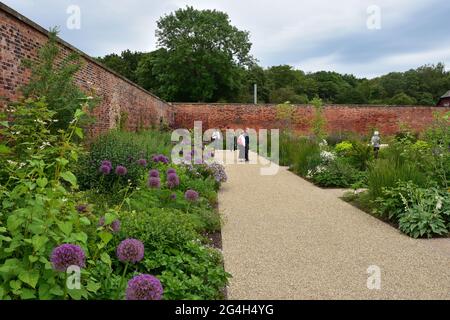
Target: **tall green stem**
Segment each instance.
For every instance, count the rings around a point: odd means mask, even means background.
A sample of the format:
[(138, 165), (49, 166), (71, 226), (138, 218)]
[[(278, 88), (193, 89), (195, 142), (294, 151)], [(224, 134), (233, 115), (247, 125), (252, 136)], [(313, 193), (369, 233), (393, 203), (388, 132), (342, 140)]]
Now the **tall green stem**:
[(127, 262), (124, 269), (120, 283), (117, 294), (117, 300), (120, 300), (120, 296), (122, 292), (122, 289), (124, 280), (129, 263)]

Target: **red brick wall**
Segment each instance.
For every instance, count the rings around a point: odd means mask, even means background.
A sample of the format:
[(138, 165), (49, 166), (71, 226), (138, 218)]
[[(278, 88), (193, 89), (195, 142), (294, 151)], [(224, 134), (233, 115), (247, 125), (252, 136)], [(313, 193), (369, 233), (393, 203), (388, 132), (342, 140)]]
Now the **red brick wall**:
[[(135, 130), (140, 127), (147, 127), (159, 123), (160, 117), (164, 118), (169, 124), (173, 124), (173, 109), (170, 105), (133, 83), (101, 65), (85, 54), (61, 40), (60, 45), (63, 56), (75, 50), (82, 56), (83, 66), (76, 78), (77, 84), (89, 93), (93, 92), (100, 99), (100, 103), (93, 113), (97, 120), (91, 131), (92, 136), (116, 126), (121, 114), (127, 113), (126, 127), (130, 130)], [(48, 38), (47, 33), (44, 29), (3, 4), (0, 2), (0, 97), (10, 100), (17, 100), (20, 96), (19, 88), (29, 80), (29, 72), (20, 67), (20, 61), (25, 58), (30, 59), (36, 59), (38, 48), (45, 44)]]
[[(351, 131), (363, 134), (367, 133), (375, 128), (379, 130), (384, 134), (393, 134), (398, 132), (400, 124), (406, 124), (416, 131), (421, 131), (433, 121), (433, 112), (449, 112), (450, 108), (411, 106), (361, 106), (327, 105), (324, 114), (327, 121), (327, 129), (329, 133), (336, 132)], [(281, 128), (280, 124), (276, 119), (276, 109), (274, 105), (213, 104), (197, 104), (175, 103), (175, 128), (192, 128), (194, 121), (203, 121), (203, 129), (214, 128), (224, 129), (228, 127), (233, 128), (243, 128), (248, 127), (257, 129), (262, 128)], [(296, 107), (294, 126), (296, 131), (304, 133), (311, 133), (311, 124), (314, 114), (314, 106), (300, 105)]]

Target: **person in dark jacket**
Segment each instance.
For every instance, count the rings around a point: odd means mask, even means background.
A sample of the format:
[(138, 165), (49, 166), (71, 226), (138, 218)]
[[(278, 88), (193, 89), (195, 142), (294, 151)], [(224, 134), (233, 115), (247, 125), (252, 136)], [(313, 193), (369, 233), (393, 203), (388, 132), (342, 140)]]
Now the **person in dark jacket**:
[(245, 162), (249, 162), (249, 132), (249, 128), (246, 128), (244, 135), (245, 137)]

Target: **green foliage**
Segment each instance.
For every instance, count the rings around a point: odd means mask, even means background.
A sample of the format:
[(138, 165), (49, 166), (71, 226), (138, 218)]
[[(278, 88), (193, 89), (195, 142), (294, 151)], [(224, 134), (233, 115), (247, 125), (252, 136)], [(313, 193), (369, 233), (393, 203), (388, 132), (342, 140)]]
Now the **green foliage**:
[(147, 270), (151, 270), (155, 274), (159, 274), (159, 277), (165, 289), (164, 298), (172, 300), (188, 299), (192, 300), (219, 299), (223, 299), (222, 291), (228, 281), (230, 275), (224, 271), (222, 258), (217, 250), (203, 246), (196, 242), (191, 241), (184, 244), (183, 249), (161, 248), (150, 255), (146, 256), (144, 263)]
[(417, 169), (416, 165), (414, 163), (404, 162), (397, 162), (390, 159), (380, 159), (370, 166), (368, 172), (368, 182), (369, 192), (372, 198), (375, 199), (382, 196), (382, 192), (383, 188), (392, 188), (400, 181), (406, 182), (411, 181), (419, 186), (427, 186), (427, 178), (425, 173)]
[(405, 211), (400, 217), (399, 222), (399, 229), (403, 232), (414, 238), (422, 237), (426, 237), (430, 238), (436, 235), (446, 235), (450, 226), (450, 198), (447, 191), (442, 192), (435, 188), (429, 188), (425, 189), (417, 188), (408, 188), (405, 195), (401, 194), (402, 199)]
[(325, 138), (326, 134), (326, 120), (323, 114), (323, 103), (321, 99), (316, 97), (311, 101), (311, 102), (314, 107), (314, 116), (312, 122), (312, 130), (314, 134), (318, 139), (322, 140)]
[[(0, 276), (2, 280), (0, 299), (63, 299), (69, 296), (74, 299), (87, 298), (92, 294), (87, 287), (92, 289), (96, 284), (84, 277), (83, 288), (77, 291), (64, 290), (64, 275), (53, 271), (49, 258), (52, 249), (63, 243), (78, 244), (88, 252), (88, 236), (85, 230), (90, 221), (86, 216), (81, 216), (75, 209), (77, 198), (74, 192), (78, 187), (76, 179), (71, 170), (70, 162), (76, 161), (81, 147), (72, 141), (81, 132), (77, 126), (78, 122), (83, 115), (81, 109), (75, 112), (75, 120), (70, 123), (67, 131), (61, 130), (56, 136), (50, 132), (48, 126), (53, 122), (56, 112), (48, 110), (42, 101), (27, 100), (23, 103), (6, 109), (14, 115), (13, 121), (4, 121), (0, 132), (9, 150), (7, 157), (1, 157), (0, 175), (2, 179), (0, 186)], [(20, 129), (25, 134), (18, 134)]]
[(373, 154), (372, 147), (368, 145), (358, 141), (352, 141), (352, 147), (348, 153), (348, 160), (353, 166), (359, 170), (363, 171), (367, 170), (371, 160), (373, 159)]
[(320, 148), (318, 144), (311, 140), (305, 139), (301, 139), (292, 147), (296, 149), (291, 153), (291, 167), (294, 172), (303, 176), (307, 176), (309, 171), (315, 169), (321, 162), (320, 152)]
[(335, 145), (335, 150), (338, 155), (348, 155), (351, 150), (352, 150), (353, 146), (353, 144), (349, 141), (343, 141)]
[[(97, 102), (93, 97), (87, 97), (75, 84), (74, 77), (81, 67), (81, 60), (77, 53), (72, 53), (64, 57), (62, 56), (57, 39), (57, 29), (52, 29), (49, 34), (49, 40), (44, 46), (39, 49), (38, 57), (37, 61), (26, 59), (22, 61), (25, 68), (30, 69), (31, 73), (30, 81), (24, 86), (21, 89), (25, 98), (40, 99), (44, 98), (49, 110), (55, 112), (54, 121), (49, 128), (56, 132), (57, 129), (63, 129), (68, 127), (70, 121), (73, 119), (74, 113), (83, 104), (91, 110)], [(83, 119), (84, 123), (91, 119), (85, 115)]]
[(316, 171), (312, 177), (312, 181), (316, 184), (323, 187), (350, 187), (354, 184), (364, 179), (364, 173), (363, 173), (352, 166), (346, 161), (338, 158), (326, 166), (323, 167), (320, 171)]
[(111, 69), (132, 81), (136, 83), (138, 79), (136, 71), (137, 71), (140, 61), (147, 55), (141, 52), (132, 52), (129, 50), (124, 50), (120, 55), (114, 54), (110, 54), (103, 57), (97, 58), (98, 61)]
[(231, 99), (238, 94), (243, 80), (241, 68), (252, 62), (249, 52), (251, 47), (248, 32), (239, 30), (231, 25), (227, 14), (214, 10), (197, 10), (192, 7), (186, 7), (163, 17), (157, 23), (158, 28), (156, 32), (159, 47), (163, 49), (156, 59), (149, 62), (154, 64), (152, 71), (156, 74), (159, 84), (158, 93), (167, 100), (174, 101), (217, 101), (221, 99)]
[[(114, 193), (131, 183), (134, 187), (138, 185), (144, 173), (148, 171), (151, 164), (151, 157), (156, 154), (170, 154), (170, 135), (156, 131), (146, 131), (138, 133), (133, 133), (121, 131), (111, 131), (106, 134), (99, 137), (90, 145), (90, 152), (80, 159), (80, 163), (76, 171), (82, 189), (94, 189), (101, 192)], [(102, 161), (107, 160), (112, 161), (113, 169), (109, 175), (103, 175), (99, 170)], [(121, 177), (114, 174), (114, 168), (119, 165), (125, 166), (128, 171), (127, 175)], [(148, 167), (143, 167), (136, 162), (140, 159), (146, 159), (148, 163)]]
[(128, 237), (139, 239), (145, 244), (145, 248), (150, 252), (161, 248), (166, 248), (181, 249), (187, 242), (197, 240), (199, 236), (195, 229), (195, 226), (188, 215), (176, 209), (147, 207), (146, 210), (131, 212), (124, 216), (122, 223), (123, 228)]
[(389, 100), (390, 104), (395, 105), (414, 105), (418, 102), (415, 99), (402, 92), (398, 94), (397, 94)]
[(286, 100), (286, 102), (282, 104), (277, 105), (276, 108), (276, 121), (277, 119), (282, 127), (283, 128), (290, 129), (295, 121), (295, 113), (296, 109), (290, 102)]

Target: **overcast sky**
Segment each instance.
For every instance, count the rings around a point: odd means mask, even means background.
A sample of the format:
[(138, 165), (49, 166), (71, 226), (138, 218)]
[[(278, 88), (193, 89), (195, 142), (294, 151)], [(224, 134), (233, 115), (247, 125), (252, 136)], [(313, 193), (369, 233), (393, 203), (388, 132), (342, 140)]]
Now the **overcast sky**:
[[(62, 38), (93, 57), (129, 49), (133, 51), (148, 51), (156, 49), (155, 32), (158, 17), (190, 4), (198, 9), (215, 9), (227, 12), (233, 25), (250, 32), (253, 56), (257, 58), (262, 66), (289, 64), (306, 71), (330, 70), (369, 78), (393, 71), (404, 71), (425, 64), (443, 62), (450, 68), (450, 1), (446, 0), (284, 0), (150, 0), (1, 0), (6, 4), (46, 28), (60, 25)], [(70, 30), (65, 26), (69, 15), (66, 11), (70, 5), (77, 5), (81, 10), (81, 29)], [(374, 5), (380, 8), (380, 28), (367, 28), (367, 21), (377, 21), (375, 13), (367, 8)]]

